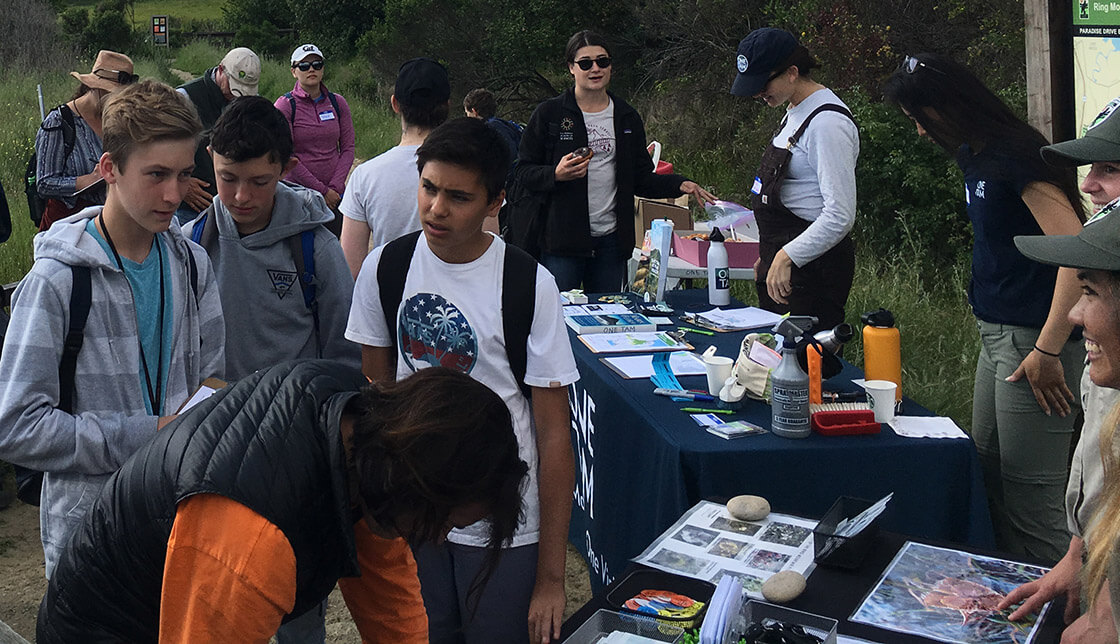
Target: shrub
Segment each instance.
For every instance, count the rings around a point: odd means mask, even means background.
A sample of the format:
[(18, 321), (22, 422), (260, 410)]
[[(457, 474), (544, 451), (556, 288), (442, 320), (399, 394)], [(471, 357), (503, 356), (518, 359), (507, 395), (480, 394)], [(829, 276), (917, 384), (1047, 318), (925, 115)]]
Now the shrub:
[(61, 34), (52, 8), (41, 0), (13, 0), (0, 14), (0, 59), (4, 60), (3, 70), (18, 70), (33, 67), (39, 69), (61, 69), (68, 65), (73, 53), (67, 46), (60, 46)]

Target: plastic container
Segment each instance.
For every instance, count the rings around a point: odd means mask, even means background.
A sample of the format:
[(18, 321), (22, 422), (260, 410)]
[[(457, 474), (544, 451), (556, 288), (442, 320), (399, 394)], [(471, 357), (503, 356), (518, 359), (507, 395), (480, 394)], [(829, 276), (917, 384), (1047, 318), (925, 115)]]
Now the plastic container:
[(620, 614), (604, 609), (599, 609), (570, 636), (564, 640), (564, 644), (594, 644), (616, 631), (638, 635), (660, 642), (676, 643), (683, 640), (684, 628), (662, 624), (651, 618)]
[(709, 236), (709, 248), (707, 254), (707, 266), (709, 303), (713, 306), (725, 306), (730, 304), (730, 275), (727, 250), (724, 245), (724, 237), (716, 227)]
[(820, 521), (814, 531), (814, 560), (819, 565), (850, 570), (860, 568), (878, 533), (882, 513), (859, 533), (850, 537), (835, 536), (838, 524), (845, 519), (853, 518), (871, 506), (875, 502), (842, 496), (834, 504)]
[[(693, 628), (699, 626), (715, 589), (711, 583), (658, 570), (641, 568), (633, 571), (618, 583), (606, 595), (607, 604), (612, 608), (624, 614), (635, 614), (658, 622), (686, 628)], [(628, 611), (624, 606), (625, 602), (644, 590), (663, 590), (681, 594), (705, 604), (705, 608), (693, 618), (683, 619), (661, 618)]]
[(772, 619), (791, 624), (797, 624), (805, 627), (808, 632), (821, 638), (825, 644), (837, 644), (837, 635), (838, 621), (827, 617), (795, 610), (756, 600), (750, 600), (744, 605), (741, 614), (747, 625), (753, 622), (761, 622), (768, 619)]
[(864, 372), (866, 380), (889, 380), (897, 385), (895, 396), (896, 404), (902, 399), (900, 334), (891, 311), (881, 308), (877, 311), (864, 313), (860, 318), (863, 325)]

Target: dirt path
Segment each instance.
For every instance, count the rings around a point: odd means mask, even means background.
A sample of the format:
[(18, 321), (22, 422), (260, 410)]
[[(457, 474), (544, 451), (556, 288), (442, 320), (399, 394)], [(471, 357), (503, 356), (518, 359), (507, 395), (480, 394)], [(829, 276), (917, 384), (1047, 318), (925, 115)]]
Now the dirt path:
[[(30, 641), (34, 641), (35, 621), (40, 600), (47, 586), (43, 572), (43, 557), (39, 537), (38, 508), (15, 502), (11, 507), (0, 511), (0, 621), (5, 622), (13, 630)], [(579, 554), (569, 545), (567, 562), (566, 583), (568, 602), (565, 617), (569, 616), (591, 597), (586, 566)], [(330, 599), (327, 621), (327, 641), (339, 644), (358, 644), (360, 639), (337, 587)]]

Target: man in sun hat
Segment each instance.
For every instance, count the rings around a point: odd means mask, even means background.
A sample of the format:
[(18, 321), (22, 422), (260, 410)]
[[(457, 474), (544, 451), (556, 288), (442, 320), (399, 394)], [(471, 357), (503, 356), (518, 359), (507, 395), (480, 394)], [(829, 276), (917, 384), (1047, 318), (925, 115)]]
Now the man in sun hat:
[[(1051, 571), (1038, 580), (1015, 589), (1000, 604), (1001, 609), (1023, 602), (1010, 617), (1017, 620), (1039, 610), (1045, 602), (1060, 595), (1066, 595), (1066, 623), (1074, 623), (1067, 632), (1086, 634), (1095, 630), (1112, 628), (1111, 620), (1102, 612), (1109, 602), (1099, 602), (1095, 609), (1078, 618), (1088, 602), (1081, 592), (1082, 564), (1091, 534), (1089, 527), (1101, 505), (1104, 488), (1104, 468), (1100, 453), (1100, 434), (1109, 412), (1120, 400), (1120, 391), (1095, 384), (1090, 378), (1090, 370), (1087, 366), (1082, 377), (1080, 391), (1085, 420), (1071, 463), (1065, 499), (1067, 522), (1071, 537), (1067, 552)], [(1083, 269), (1087, 272), (1120, 270), (1120, 216), (1115, 214), (1120, 200), (1120, 116), (1115, 116), (1120, 106), (1120, 97), (1107, 105), (1091, 123), (1083, 137), (1043, 147), (1040, 153), (1049, 164), (1067, 166), (1092, 165), (1080, 189), (1090, 198), (1096, 212), (1077, 236), (1020, 236), (1015, 239), (1016, 245), (1027, 257), (1044, 263)]]
[(196, 107), (204, 129), (196, 154), (196, 165), (188, 192), (175, 216), (181, 224), (191, 220), (210, 205), (216, 192), (213, 165), (207, 150), (209, 143), (209, 133), (228, 103), (238, 96), (254, 96), (258, 94), (261, 65), (259, 57), (251, 50), (245, 47), (238, 47), (229, 51), (217, 66), (208, 70), (200, 77), (190, 81), (179, 87), (178, 91), (186, 95)]

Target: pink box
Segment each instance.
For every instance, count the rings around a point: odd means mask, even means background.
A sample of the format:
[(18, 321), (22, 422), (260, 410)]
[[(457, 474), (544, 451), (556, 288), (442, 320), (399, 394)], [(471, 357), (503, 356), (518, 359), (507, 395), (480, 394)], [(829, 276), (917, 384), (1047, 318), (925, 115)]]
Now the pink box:
[[(690, 263), (703, 268), (707, 268), (707, 255), (710, 243), (705, 240), (693, 240), (683, 238), (681, 234), (675, 232), (673, 242), (673, 254), (678, 257)], [(725, 241), (725, 249), (727, 250), (730, 268), (753, 268), (755, 262), (759, 257), (759, 242), (747, 241)]]

